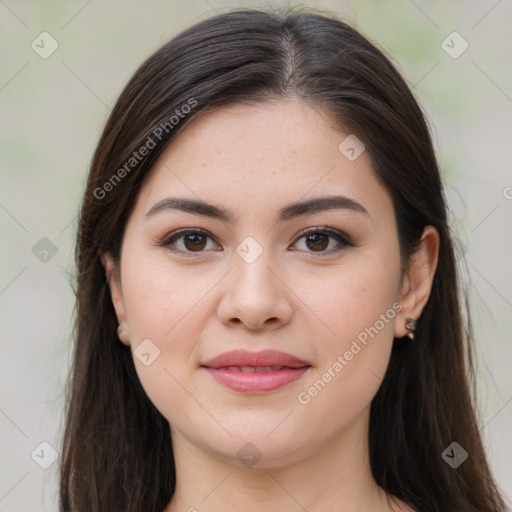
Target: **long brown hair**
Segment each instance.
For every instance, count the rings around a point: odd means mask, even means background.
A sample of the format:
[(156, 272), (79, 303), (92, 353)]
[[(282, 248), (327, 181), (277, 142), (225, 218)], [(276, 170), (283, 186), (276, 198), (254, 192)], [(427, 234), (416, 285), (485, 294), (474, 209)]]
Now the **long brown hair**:
[[(75, 256), (77, 265), (75, 342), (60, 462), (60, 512), (90, 512), (162, 512), (173, 496), (176, 476), (168, 422), (146, 396), (137, 377), (130, 349), (119, 341), (116, 331), (117, 323), (100, 254), (107, 250), (118, 263), (125, 225), (142, 183), (157, 158), (178, 133), (204, 110), (236, 102), (261, 102), (293, 96), (327, 110), (348, 133), (356, 134), (366, 145), (375, 173), (390, 193), (395, 210), (403, 268), (415, 249), (424, 226), (433, 225), (440, 234), (440, 253), (431, 295), (418, 324), (414, 343), (395, 340), (387, 373), (371, 405), (369, 444), (372, 473), (378, 485), (419, 511), (432, 512), (476, 511), (496, 512), (506, 510), (486, 460), (476, 416), (469, 316), (464, 316), (440, 175), (426, 121), (407, 84), (384, 54), (353, 28), (333, 16), (310, 10), (262, 11), (243, 9), (217, 15), (188, 28), (149, 57), (135, 73), (118, 98), (97, 145), (81, 207)], [(455, 470), (444, 460), (441, 453), (455, 440), (470, 456)], [(141, 147), (149, 148), (141, 158)]]

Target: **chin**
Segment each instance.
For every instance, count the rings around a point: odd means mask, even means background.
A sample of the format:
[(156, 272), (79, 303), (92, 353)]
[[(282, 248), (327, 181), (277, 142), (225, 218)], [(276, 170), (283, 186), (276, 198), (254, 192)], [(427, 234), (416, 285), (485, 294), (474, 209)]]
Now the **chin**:
[(267, 469), (284, 467), (299, 461), (315, 451), (312, 439), (299, 439), (296, 435), (290, 434), (290, 429), (285, 429), (279, 436), (275, 432), (269, 435), (268, 429), (264, 431), (257, 431), (253, 430), (249, 431), (241, 430), (237, 432), (231, 431), (233, 437), (226, 437), (220, 442), (212, 443), (210, 438), (205, 447), (211, 454), (220, 459), (225, 463), (241, 467)]

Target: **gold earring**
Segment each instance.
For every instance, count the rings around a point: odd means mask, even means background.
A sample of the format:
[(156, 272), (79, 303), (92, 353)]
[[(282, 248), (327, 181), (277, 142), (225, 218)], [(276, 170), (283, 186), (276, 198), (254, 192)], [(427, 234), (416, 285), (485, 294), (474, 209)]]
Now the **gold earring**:
[(411, 338), (409, 339), (414, 339), (417, 322), (415, 319), (411, 318), (406, 318), (405, 325), (406, 329), (411, 331), (407, 333), (407, 337)]

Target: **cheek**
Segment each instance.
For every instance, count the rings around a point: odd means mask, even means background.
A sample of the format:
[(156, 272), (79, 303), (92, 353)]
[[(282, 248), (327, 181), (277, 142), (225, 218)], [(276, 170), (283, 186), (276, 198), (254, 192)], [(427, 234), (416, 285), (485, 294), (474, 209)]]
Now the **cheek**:
[[(399, 278), (399, 264), (386, 266), (382, 261), (375, 259), (340, 271), (336, 278), (327, 283), (310, 298), (318, 304), (318, 314), (332, 332), (318, 339), (320, 363), (314, 375), (306, 381), (297, 399), (307, 412), (329, 430), (336, 430), (341, 423), (346, 424), (356, 419), (371, 402), (376, 393), (385, 374), (393, 343), (394, 325), (397, 313), (401, 306), (396, 300), (397, 285)], [(342, 411), (341, 416), (333, 414), (333, 410)]]
[(178, 333), (195, 326), (194, 318), (201, 309), (201, 300), (215, 284), (217, 280), (211, 275), (199, 275), (192, 267), (178, 269), (163, 261), (153, 262), (149, 257), (146, 263), (137, 264), (135, 260), (131, 263), (127, 262), (125, 279), (123, 285), (126, 312), (131, 334), (137, 339), (152, 338), (161, 341), (175, 337)]
[(363, 331), (378, 322), (379, 331), (383, 331), (386, 335), (392, 332), (393, 321), (385, 321), (385, 326), (379, 321), (384, 314), (386, 320), (393, 320), (396, 312), (392, 308), (397, 298), (397, 286), (399, 281), (400, 269), (397, 255), (396, 264), (387, 264), (380, 258), (362, 258), (339, 267), (326, 269), (325, 273), (315, 273), (309, 278), (302, 277), (293, 288), (320, 320), (325, 328), (325, 340), (328, 347), (341, 350), (344, 343), (355, 338)]
[[(153, 404), (166, 418), (186, 416), (189, 396), (180, 383), (186, 383), (193, 368), (189, 358), (193, 352), (196, 341), (201, 338), (203, 323), (199, 320), (198, 315), (204, 315), (204, 304), (201, 299), (213, 285), (215, 281), (205, 276), (204, 279), (193, 274), (191, 270), (170, 271), (170, 266), (162, 263), (152, 264), (137, 263), (135, 258), (130, 262), (126, 262), (123, 290), (133, 358), (137, 374), (143, 388)], [(150, 357), (139, 357), (148, 352)], [(148, 358), (150, 363), (146, 364)]]

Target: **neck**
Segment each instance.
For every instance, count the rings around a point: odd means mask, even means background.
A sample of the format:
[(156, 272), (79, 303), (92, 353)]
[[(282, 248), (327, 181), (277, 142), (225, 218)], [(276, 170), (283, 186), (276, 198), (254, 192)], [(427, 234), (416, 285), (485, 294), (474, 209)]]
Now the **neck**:
[(365, 511), (384, 512), (389, 510), (385, 492), (378, 487), (371, 474), (368, 450), (368, 410), (334, 440), (330, 439), (308, 456), (287, 464), (272, 461), (261, 467), (257, 464), (250, 468), (213, 453), (206, 452), (193, 444), (171, 427), (172, 439), (176, 470), (176, 491), (169, 505), (164, 512), (217, 512), (221, 510), (225, 512), (266, 512), (273, 509), (282, 512), (329, 512), (341, 510), (345, 512)]

